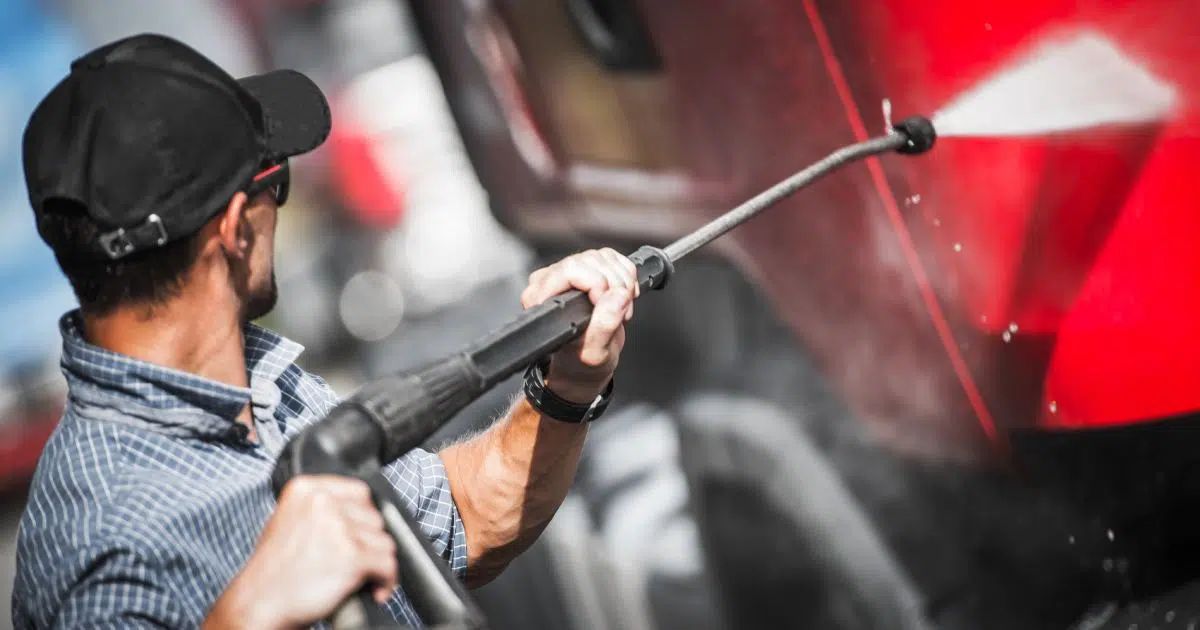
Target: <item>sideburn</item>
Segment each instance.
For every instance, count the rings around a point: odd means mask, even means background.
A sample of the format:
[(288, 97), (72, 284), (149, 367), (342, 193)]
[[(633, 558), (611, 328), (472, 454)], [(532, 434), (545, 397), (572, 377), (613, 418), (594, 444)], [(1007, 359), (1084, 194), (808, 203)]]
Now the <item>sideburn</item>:
[(242, 312), (241, 321), (247, 321), (247, 315), (253, 300), (250, 283), (251, 273), (251, 254), (254, 250), (257, 238), (253, 228), (243, 212), (238, 223), (238, 238), (245, 241), (247, 245), (241, 256), (230, 254), (226, 256), (227, 262), (230, 270), (231, 282), (235, 293), (240, 299)]

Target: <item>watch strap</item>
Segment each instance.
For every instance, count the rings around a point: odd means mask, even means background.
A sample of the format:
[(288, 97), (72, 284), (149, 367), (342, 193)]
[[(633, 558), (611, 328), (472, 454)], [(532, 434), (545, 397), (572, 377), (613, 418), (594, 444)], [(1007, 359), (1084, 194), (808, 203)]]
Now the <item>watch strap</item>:
[(545, 381), (545, 374), (550, 362), (546, 359), (530, 365), (525, 374), (524, 385), (524, 393), (531, 406), (550, 417), (563, 422), (574, 423), (586, 423), (599, 418), (607, 408), (611, 400), (615, 382), (611, 378), (604, 391), (597, 396), (591, 403), (583, 404), (568, 401), (558, 396), (547, 387)]

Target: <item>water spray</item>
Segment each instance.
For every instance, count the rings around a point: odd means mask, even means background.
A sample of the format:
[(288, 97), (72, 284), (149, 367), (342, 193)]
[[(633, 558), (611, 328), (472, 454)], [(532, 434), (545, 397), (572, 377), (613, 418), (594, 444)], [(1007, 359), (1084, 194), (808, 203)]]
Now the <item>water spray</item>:
[(960, 95), (934, 115), (933, 122), (941, 136), (1032, 136), (1112, 125), (1138, 125), (1162, 121), (1174, 112), (1179, 101), (1176, 88), (1155, 75), (1102, 33), (1085, 31), (1067, 36), (1049, 38), (1003, 67), (993, 76)]
[[(444, 560), (433, 551), (380, 469), (415, 448), (477, 398), (512, 375), (582, 335), (593, 313), (589, 296), (579, 291), (568, 291), (524, 312), (521, 316), (455, 354), (422, 368), (371, 382), (320, 420), (290, 439), (280, 455), (272, 480), (277, 495), (289, 479), (302, 474), (340, 474), (364, 479), (370, 486), (387, 528), (397, 544), (401, 584), (416, 611), (429, 627), (460, 630), (485, 628), (484, 619)], [(782, 181), (664, 249), (644, 245), (629, 257), (636, 265), (641, 291), (664, 289), (678, 261), (818, 179), (851, 162), (892, 151), (906, 155), (922, 154), (933, 147), (938, 136), (930, 120), (915, 116), (897, 123), (884, 135), (838, 149), (820, 161)], [(337, 630), (399, 627), (365, 590), (344, 604), (332, 621)]]

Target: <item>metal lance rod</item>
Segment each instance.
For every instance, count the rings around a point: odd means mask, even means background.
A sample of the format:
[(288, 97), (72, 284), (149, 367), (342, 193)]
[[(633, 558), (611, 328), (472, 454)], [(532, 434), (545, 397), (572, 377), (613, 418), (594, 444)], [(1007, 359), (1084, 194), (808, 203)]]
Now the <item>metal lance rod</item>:
[(664, 250), (670, 260), (674, 262), (716, 239), (831, 171), (847, 163), (872, 155), (900, 149), (909, 143), (909, 137), (900, 133), (893, 133), (875, 139), (841, 148), (814, 164), (778, 183), (688, 235), (667, 246)]

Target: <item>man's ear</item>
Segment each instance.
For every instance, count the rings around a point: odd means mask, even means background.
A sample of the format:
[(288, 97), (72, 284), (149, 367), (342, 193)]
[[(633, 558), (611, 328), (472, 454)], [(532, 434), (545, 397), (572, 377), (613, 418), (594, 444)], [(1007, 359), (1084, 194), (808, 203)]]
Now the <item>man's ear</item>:
[(245, 211), (249, 198), (244, 192), (238, 192), (232, 198), (228, 206), (221, 214), (217, 223), (217, 233), (218, 241), (227, 254), (239, 257), (244, 257), (248, 255), (249, 244), (245, 230)]

